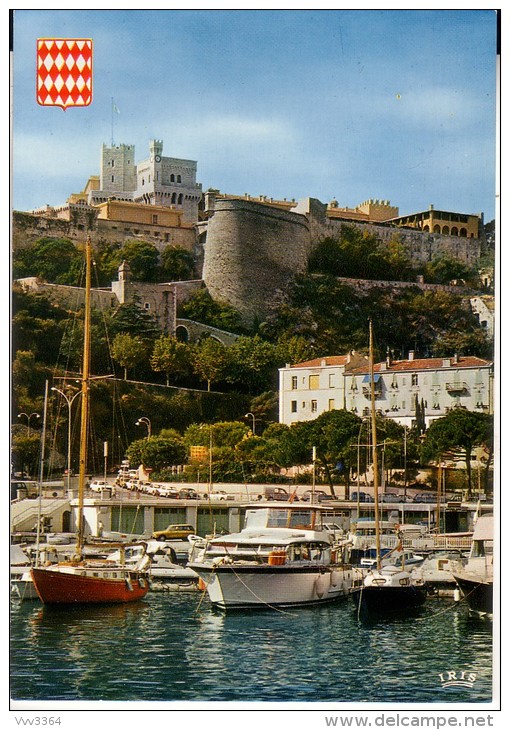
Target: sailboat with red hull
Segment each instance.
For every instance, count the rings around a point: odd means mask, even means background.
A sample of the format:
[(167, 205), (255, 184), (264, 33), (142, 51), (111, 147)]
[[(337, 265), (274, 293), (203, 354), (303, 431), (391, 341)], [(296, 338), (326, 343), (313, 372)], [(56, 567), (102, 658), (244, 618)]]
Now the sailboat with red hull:
[(38, 595), (42, 602), (47, 604), (100, 603), (125, 603), (139, 600), (145, 596), (149, 588), (148, 579), (138, 570), (134, 570), (119, 566), (114, 566), (106, 561), (83, 560), (78, 563), (60, 563), (47, 567), (32, 569), (32, 576)]
[(86, 247), (86, 271), (84, 337), (81, 400), (80, 458), (77, 523), (77, 537), (76, 552), (70, 560), (47, 566), (36, 566), (31, 569), (32, 579), (39, 597), (44, 604), (78, 604), (123, 603), (136, 601), (144, 597), (149, 590), (148, 569), (150, 561), (148, 555), (142, 555), (140, 561), (135, 567), (126, 565), (122, 556), (122, 545), (120, 561), (116, 562), (101, 559), (85, 558), (83, 554), (84, 542), (84, 527), (83, 512), (86, 470), (89, 393), (90, 343), (91, 242), (88, 237)]

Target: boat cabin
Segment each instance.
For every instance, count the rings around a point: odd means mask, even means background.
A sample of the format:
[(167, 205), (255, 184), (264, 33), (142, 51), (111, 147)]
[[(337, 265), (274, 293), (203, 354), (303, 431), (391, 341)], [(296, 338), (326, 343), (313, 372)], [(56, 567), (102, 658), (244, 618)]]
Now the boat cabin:
[(286, 504), (279, 503), (273, 506), (266, 503), (263, 505), (251, 505), (247, 506), (245, 516), (244, 530), (267, 528), (281, 528), (307, 530), (322, 530), (322, 512), (320, 507), (295, 504), (290, 503)]
[(483, 558), (492, 561), (493, 556), (494, 534), (494, 526), (493, 515), (482, 515), (477, 521), (474, 528), (470, 558)]

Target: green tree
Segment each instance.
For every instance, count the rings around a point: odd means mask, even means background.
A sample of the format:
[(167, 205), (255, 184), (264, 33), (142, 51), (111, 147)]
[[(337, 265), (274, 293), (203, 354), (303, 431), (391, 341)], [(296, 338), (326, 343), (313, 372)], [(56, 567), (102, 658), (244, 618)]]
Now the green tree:
[(150, 363), (153, 370), (157, 372), (163, 372), (166, 377), (166, 384), (168, 387), (170, 375), (177, 376), (186, 374), (189, 370), (190, 364), (190, 356), (188, 346), (178, 340), (173, 336), (163, 335), (158, 338), (154, 344), (154, 348), (150, 359)]
[(230, 365), (227, 380), (232, 383), (245, 389), (249, 392), (253, 393), (267, 389), (267, 385), (274, 382), (276, 375), (275, 370), (277, 362), (275, 346), (258, 335), (252, 337), (240, 336), (230, 348)]
[(134, 368), (145, 360), (147, 356), (147, 349), (145, 344), (140, 337), (120, 333), (115, 336), (112, 345), (112, 357), (124, 370), (124, 379), (127, 380), (127, 370)]
[(333, 497), (335, 497), (333, 481), (333, 474), (340, 464), (347, 480), (350, 467), (354, 457), (351, 446), (358, 438), (361, 421), (359, 417), (349, 411), (343, 410), (331, 410), (323, 413), (313, 420), (296, 424), (301, 432), (300, 436), (303, 442), (308, 448), (311, 463), (312, 448), (316, 447), (316, 457), (317, 461), (323, 469)]
[(449, 284), (454, 280), (470, 280), (474, 273), (472, 269), (457, 259), (445, 254), (436, 257), (424, 267), (424, 272), (425, 280), (429, 282), (441, 284)]
[(278, 421), (279, 411), (279, 396), (277, 391), (266, 391), (253, 397), (250, 402), (249, 410), (255, 417), (255, 429), (258, 434), (270, 424)]
[(118, 279), (118, 269), (123, 260), (122, 251), (122, 247), (120, 243), (108, 240), (101, 240), (97, 242), (93, 255), (95, 278), (93, 282), (93, 286), (109, 286), (111, 282)]
[(41, 438), (39, 433), (34, 433), (28, 434), (27, 429), (17, 430), (13, 433), (12, 440), (11, 454), (13, 470), (23, 472), (34, 476), (38, 475), (38, 470)]
[(186, 451), (181, 438), (156, 436), (140, 441), (135, 442), (128, 447), (127, 456), (131, 463), (137, 463), (137, 459), (146, 467), (158, 472), (170, 466), (183, 464), (186, 458)]
[(160, 334), (160, 330), (154, 317), (145, 310), (141, 305), (141, 301), (140, 296), (136, 295), (132, 297), (131, 301), (121, 304), (114, 313), (109, 323), (109, 329), (113, 334), (120, 333), (126, 333), (137, 336), (146, 341), (150, 341)]
[(15, 279), (29, 276), (36, 276), (48, 282), (72, 285), (78, 285), (83, 267), (83, 255), (69, 239), (61, 238), (44, 237), (37, 240), (29, 247), (15, 251), (13, 259), (13, 273)]
[(488, 446), (492, 445), (493, 419), (489, 414), (473, 412), (460, 408), (456, 408), (443, 417), (434, 420), (428, 428), (423, 446), (423, 454), (425, 458), (430, 457), (440, 461), (445, 453), (455, 449), (460, 449), (464, 451), (466, 466), (468, 493), (468, 498), (472, 497), (472, 479), (471, 458), (473, 450), (476, 446), (484, 445)]
[(238, 311), (229, 305), (221, 303), (213, 299), (206, 289), (200, 289), (188, 300), (179, 307), (179, 316), (224, 330), (232, 332), (243, 332), (242, 319)]
[(192, 365), (194, 371), (200, 379), (207, 381), (207, 390), (211, 391), (211, 383), (221, 381), (226, 374), (229, 362), (229, 355), (228, 348), (216, 339), (211, 337), (205, 337), (192, 347)]
[(176, 281), (192, 279), (194, 275), (194, 261), (192, 253), (179, 246), (167, 246), (163, 251), (161, 255), (161, 276), (170, 281)]
[(267, 462), (274, 465), (279, 469), (309, 463), (310, 459), (310, 452), (308, 446), (303, 444), (302, 440), (299, 437), (299, 428), (292, 427), (279, 423), (272, 423), (263, 432), (262, 437), (265, 443), (266, 455)]
[(289, 364), (296, 364), (315, 358), (315, 348), (306, 337), (297, 334), (291, 335), (283, 334), (278, 340), (276, 344), (276, 356), (278, 360), (282, 365)]
[(53, 304), (44, 296), (25, 291), (16, 283), (13, 287), (12, 308), (12, 341), (14, 350), (32, 351), (38, 362), (42, 362), (55, 365), (55, 357), (59, 350), (63, 332), (69, 322), (69, 313), (57, 305)]
[(190, 446), (205, 446), (209, 447), (212, 441), (213, 447), (223, 447), (232, 449), (243, 439), (249, 434), (250, 430), (246, 424), (236, 421), (231, 421), (227, 422), (220, 422), (212, 424), (193, 424), (188, 427), (185, 432), (183, 438), (185, 445)]
[(133, 280), (138, 281), (146, 281), (150, 282), (158, 280), (159, 272), (159, 253), (157, 248), (152, 244), (144, 241), (132, 240), (128, 240), (123, 245), (121, 251), (122, 258), (127, 261), (130, 267)]

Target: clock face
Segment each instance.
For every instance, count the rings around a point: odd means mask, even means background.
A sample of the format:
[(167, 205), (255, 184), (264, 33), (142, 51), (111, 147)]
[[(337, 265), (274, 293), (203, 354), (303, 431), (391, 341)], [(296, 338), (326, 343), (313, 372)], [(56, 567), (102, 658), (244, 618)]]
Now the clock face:
[(155, 161), (158, 162), (162, 161), (161, 160), (161, 157), (158, 155), (155, 156)]

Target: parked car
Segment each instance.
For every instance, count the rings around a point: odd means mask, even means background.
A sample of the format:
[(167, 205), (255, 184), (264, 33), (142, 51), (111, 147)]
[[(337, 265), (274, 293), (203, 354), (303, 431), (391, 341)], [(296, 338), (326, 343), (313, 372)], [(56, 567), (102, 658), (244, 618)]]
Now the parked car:
[(209, 499), (212, 501), (220, 501), (233, 500), (235, 496), (230, 495), (226, 492), (222, 490), (218, 490), (210, 493), (204, 494), (204, 499)]
[(432, 493), (428, 492), (422, 492), (415, 495), (413, 501), (417, 503), (437, 503), (437, 494)]
[(289, 494), (287, 490), (282, 487), (274, 486), (265, 487), (264, 493), (264, 497), (268, 500), (277, 501), (289, 501)]
[(177, 499), (179, 498), (179, 492), (177, 488), (169, 486), (159, 486), (158, 489), (158, 495), (162, 497)]
[(332, 499), (331, 495), (329, 495), (325, 492), (321, 490), (306, 490), (301, 497), (301, 501), (312, 501), (312, 493), (314, 496), (314, 502), (319, 503), (325, 500)]
[(200, 495), (199, 494), (195, 489), (191, 488), (182, 488), (179, 492), (179, 499), (200, 499)]
[(171, 524), (164, 530), (152, 532), (152, 538), (161, 541), (174, 539), (181, 540), (186, 540), (189, 535), (195, 535), (195, 529), (190, 524)]
[[(372, 496), (365, 492), (359, 492), (359, 502), (374, 502), (374, 498)], [(358, 500), (358, 492), (352, 492), (350, 496), (350, 500), (353, 501), (357, 502)]]
[(113, 485), (110, 485), (107, 481), (95, 480), (90, 483), (90, 488), (92, 491), (110, 496), (113, 493), (114, 489)]
[(381, 501), (387, 503), (400, 503), (406, 501), (403, 495), (396, 494), (392, 493), (387, 493), (382, 495), (381, 496)]

